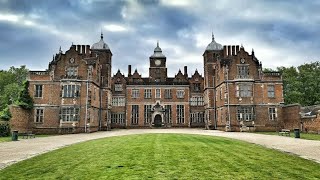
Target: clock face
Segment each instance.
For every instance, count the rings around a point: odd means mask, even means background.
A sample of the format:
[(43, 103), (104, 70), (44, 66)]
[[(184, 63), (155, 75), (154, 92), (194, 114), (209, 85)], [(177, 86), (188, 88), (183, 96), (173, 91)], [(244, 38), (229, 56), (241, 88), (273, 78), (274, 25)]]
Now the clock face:
[(245, 63), (245, 59), (243, 57), (240, 61), (242, 64)]
[(161, 65), (161, 61), (159, 60), (155, 60), (155, 65), (157, 66)]

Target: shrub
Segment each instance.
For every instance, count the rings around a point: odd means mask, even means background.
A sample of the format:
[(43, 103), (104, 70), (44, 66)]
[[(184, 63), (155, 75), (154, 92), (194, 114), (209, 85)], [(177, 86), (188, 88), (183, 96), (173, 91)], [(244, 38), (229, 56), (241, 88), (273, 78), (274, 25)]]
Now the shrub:
[(4, 124), (1, 124), (0, 122), (0, 137), (5, 137), (10, 136), (10, 128), (8, 123)]
[(5, 108), (1, 111), (0, 112), (0, 119), (7, 121), (9, 121), (12, 116), (10, 112), (8, 105), (6, 108)]

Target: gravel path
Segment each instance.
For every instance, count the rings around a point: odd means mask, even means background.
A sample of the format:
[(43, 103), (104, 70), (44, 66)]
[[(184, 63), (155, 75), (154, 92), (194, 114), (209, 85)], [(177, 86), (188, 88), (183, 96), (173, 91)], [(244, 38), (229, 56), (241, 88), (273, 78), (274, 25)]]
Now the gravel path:
[(118, 130), (98, 132), (87, 134), (75, 134), (54, 136), (31, 139), (24, 139), (17, 141), (0, 143), (0, 169), (15, 163), (49, 151), (73, 144), (90, 140), (108, 137), (126, 135), (150, 133), (174, 133), (195, 134), (217, 136), (231, 138), (245, 141), (261, 145), (266, 147), (280, 150), (286, 152), (295, 154), (303, 158), (312, 160), (320, 163), (320, 141), (298, 139), (280, 136), (249, 133), (237, 132), (225, 132), (212, 130), (192, 129), (131, 129), (129, 130)]

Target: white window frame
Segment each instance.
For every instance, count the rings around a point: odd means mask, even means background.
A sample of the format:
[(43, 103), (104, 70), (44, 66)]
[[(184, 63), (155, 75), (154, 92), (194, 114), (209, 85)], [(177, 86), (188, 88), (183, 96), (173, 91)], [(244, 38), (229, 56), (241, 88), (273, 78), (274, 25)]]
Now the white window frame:
[(140, 90), (141, 89), (132, 89), (132, 93), (131, 94), (132, 98), (139, 98)]
[[(139, 105), (132, 105), (131, 108), (131, 124), (136, 125), (138, 125), (139, 121)], [(136, 109), (134, 108), (135, 106), (136, 108)]]
[(170, 89), (165, 89), (165, 99), (171, 99), (172, 97), (172, 90)]
[(275, 107), (270, 107), (269, 106), (268, 111), (269, 120), (273, 120), (271, 121), (277, 120), (277, 108)]
[(80, 109), (79, 107), (75, 107), (72, 106), (68, 107), (62, 107), (61, 110), (60, 115), (60, 119), (64, 122), (70, 122), (79, 121), (80, 119)]
[(44, 117), (44, 108), (35, 108), (34, 122), (37, 123), (43, 123)]
[(185, 94), (185, 91), (182, 89), (178, 89), (176, 93), (177, 98), (179, 99), (183, 99)]
[(144, 98), (147, 99), (151, 99), (152, 97), (152, 89), (144, 89)]
[(66, 71), (67, 77), (73, 76), (77, 76), (78, 74), (78, 67), (70, 66), (72, 67), (67, 67)]
[(267, 85), (268, 94), (268, 98), (274, 98), (275, 96), (275, 86), (273, 85)]
[(124, 85), (118, 83), (114, 84), (114, 90), (117, 92), (119, 92), (123, 91), (123, 86)]
[(184, 124), (185, 122), (185, 106), (183, 105), (176, 105), (177, 117), (177, 124)]
[(72, 84), (70, 85), (63, 85), (62, 92), (62, 97), (65, 98), (69, 98), (80, 97), (80, 85)]
[(42, 98), (43, 96), (43, 85), (38, 84), (36, 85), (35, 86), (35, 93), (34, 97), (37, 98)]
[(155, 98), (161, 98), (161, 89), (160, 88), (156, 88), (155, 91)]

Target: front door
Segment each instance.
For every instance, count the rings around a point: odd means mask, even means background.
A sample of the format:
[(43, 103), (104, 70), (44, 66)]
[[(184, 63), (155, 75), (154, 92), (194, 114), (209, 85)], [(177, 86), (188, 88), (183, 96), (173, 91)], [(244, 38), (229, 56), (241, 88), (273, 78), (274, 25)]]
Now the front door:
[(160, 114), (157, 114), (154, 119), (154, 126), (157, 127), (161, 127), (162, 125), (162, 118)]

